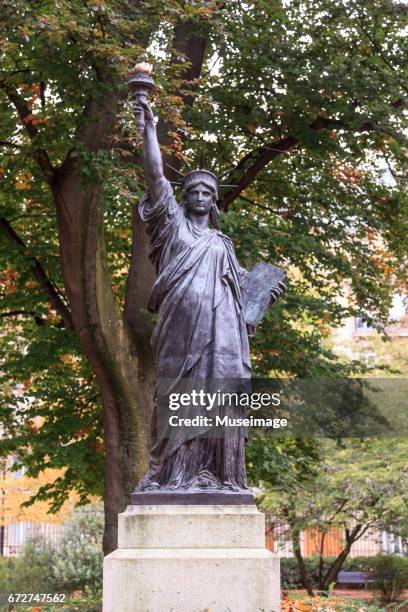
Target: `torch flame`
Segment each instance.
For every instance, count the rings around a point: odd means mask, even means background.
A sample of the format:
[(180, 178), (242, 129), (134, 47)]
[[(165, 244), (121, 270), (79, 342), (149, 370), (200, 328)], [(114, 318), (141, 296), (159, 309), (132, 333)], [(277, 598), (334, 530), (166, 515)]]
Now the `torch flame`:
[(136, 64), (133, 70), (132, 71), (133, 75), (135, 73), (142, 73), (149, 74), (151, 73), (153, 69), (153, 65), (147, 62), (141, 62), (137, 64)]

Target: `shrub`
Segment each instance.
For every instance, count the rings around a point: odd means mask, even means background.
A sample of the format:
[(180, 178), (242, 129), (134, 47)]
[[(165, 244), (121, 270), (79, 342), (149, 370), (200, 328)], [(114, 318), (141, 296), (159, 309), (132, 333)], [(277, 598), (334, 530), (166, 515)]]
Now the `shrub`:
[(38, 537), (34, 537), (29, 540), (24, 548), (22, 556), (18, 557), (0, 557), (0, 591), (12, 592), (48, 592), (53, 586), (51, 575), (52, 560), (51, 559), (52, 552), (43, 539)]
[(92, 593), (100, 590), (102, 583), (102, 567), (103, 561), (102, 542), (104, 513), (94, 506), (86, 506), (75, 511), (70, 519), (66, 522), (63, 536), (53, 552), (52, 557), (53, 564), (52, 573), (54, 584), (54, 590), (60, 592), (69, 592), (86, 589)]
[(371, 560), (371, 566), (373, 570), (373, 576), (375, 580), (375, 587), (381, 591), (383, 603), (390, 603), (398, 600), (405, 588), (408, 588), (408, 559), (405, 557), (401, 557), (394, 555), (384, 555), (376, 555)]
[[(291, 558), (281, 558), (281, 582), (282, 588), (287, 589), (299, 588), (302, 587), (298, 564), (295, 558)], [(311, 557), (305, 557), (304, 560), (307, 576), (313, 588), (318, 588), (318, 581), (320, 558), (319, 556), (313, 556)], [(323, 574), (325, 573), (330, 565), (334, 561), (334, 557), (327, 557), (323, 559)]]
[(62, 539), (51, 547), (41, 538), (32, 538), (26, 545), (21, 557), (0, 557), (0, 591), (11, 592), (57, 593), (78, 591), (82, 591), (91, 598), (100, 592), (102, 584), (102, 568), (103, 558), (102, 547), (103, 525), (103, 512), (94, 506), (86, 506), (75, 511), (66, 523)]

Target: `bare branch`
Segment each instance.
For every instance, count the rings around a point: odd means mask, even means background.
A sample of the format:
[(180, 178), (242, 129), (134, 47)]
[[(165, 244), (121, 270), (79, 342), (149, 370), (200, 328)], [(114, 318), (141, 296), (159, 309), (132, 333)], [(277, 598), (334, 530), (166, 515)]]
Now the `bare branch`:
[[(31, 258), (31, 269), (32, 273), (39, 283), (47, 293), (51, 305), (61, 316), (66, 327), (73, 328), (71, 313), (66, 305), (62, 300), (56, 289), (49, 279), (42, 266), (35, 258)], [(9, 242), (22, 249), (27, 249), (27, 248), (23, 241), (4, 217), (0, 217), (0, 229)]]
[(0, 146), (4, 147), (8, 147), (14, 149), (19, 149), (19, 146), (9, 141), (0, 140)]
[(287, 216), (287, 211), (280, 211), (273, 209), (270, 207), (262, 204), (251, 199), (246, 197), (246, 196), (239, 195), (238, 198), (251, 204), (257, 207), (270, 212), (276, 215), (282, 216), (285, 217)]
[(0, 313), (0, 318), (11, 318), (19, 316), (32, 317), (37, 325), (43, 328), (45, 325), (49, 325), (53, 327), (63, 328), (65, 326), (62, 320), (55, 324), (50, 323), (45, 319), (38, 315), (33, 311), (28, 311), (21, 309), (16, 310), (8, 311)]

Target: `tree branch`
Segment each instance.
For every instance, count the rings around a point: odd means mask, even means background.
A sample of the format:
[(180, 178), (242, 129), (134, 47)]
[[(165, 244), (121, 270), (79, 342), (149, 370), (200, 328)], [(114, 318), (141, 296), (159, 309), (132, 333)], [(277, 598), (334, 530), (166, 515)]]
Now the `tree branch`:
[(346, 543), (342, 550), (329, 567), (326, 573), (320, 586), (324, 591), (332, 582), (336, 580), (338, 573), (341, 569), (345, 560), (350, 552), (352, 544), (358, 539), (358, 535), (364, 528), (362, 525), (358, 524), (351, 530), (347, 529), (345, 531), (345, 535)]
[(363, 33), (367, 38), (371, 44), (373, 49), (378, 55), (386, 66), (396, 75), (397, 81), (400, 86), (404, 91), (408, 93), (408, 88), (404, 82), (400, 78), (397, 70), (388, 59), (379, 45), (374, 36), (372, 36), (368, 30), (364, 25), (363, 17), (360, 20), (360, 28)]
[[(38, 135), (38, 130), (30, 119), (31, 111), (19, 95), (16, 89), (11, 86), (4, 81), (1, 81), (0, 85), (5, 91), (9, 99), (13, 104), (16, 109), (20, 119), (31, 141), (34, 143)], [(34, 154), (34, 156), (42, 171), (48, 183), (52, 185), (55, 179), (56, 171), (52, 165), (46, 150), (42, 148), (38, 148)]]
[(4, 147), (8, 147), (13, 149), (17, 149), (21, 148), (17, 145), (9, 141), (0, 140), (0, 146)]
[[(207, 44), (207, 39), (206, 32), (200, 32), (195, 23), (188, 21), (179, 21), (175, 26), (173, 42), (172, 48), (174, 53), (182, 54), (186, 60), (187, 64), (185, 69), (180, 76), (183, 82), (191, 87), (200, 76)], [(185, 92), (181, 86), (179, 93), (186, 107), (191, 107), (195, 97), (190, 93)], [(175, 56), (172, 63), (179, 61)]]
[[(0, 313), (0, 318), (10, 318), (20, 316), (32, 317), (37, 325), (43, 328), (49, 322), (43, 318), (38, 315), (33, 311), (28, 311), (21, 309), (16, 310), (8, 311)], [(61, 328), (65, 327), (65, 326), (62, 320), (56, 324), (49, 324), (50, 326), (55, 327)]]
[(251, 199), (246, 197), (246, 196), (239, 195), (238, 198), (251, 204), (257, 207), (270, 212), (276, 215), (282, 216), (285, 217), (287, 216), (287, 211), (280, 211), (273, 209), (270, 207), (262, 204)]
[[(296, 137), (287, 137), (266, 145), (262, 145), (242, 158), (233, 171), (232, 175), (238, 174), (241, 170), (243, 173), (235, 188), (226, 193), (220, 204), (221, 208), (226, 211), (229, 205), (256, 177), (265, 167), (271, 161), (281, 154), (288, 153), (300, 144)], [(319, 117), (310, 125), (310, 129), (317, 132), (332, 127), (337, 127), (341, 126), (341, 122), (336, 120), (332, 120)]]
[[(73, 328), (72, 318), (70, 312), (46, 274), (40, 263), (34, 258), (32, 258), (31, 271), (34, 276), (47, 294), (51, 305), (61, 316), (66, 327)], [(9, 242), (22, 249), (26, 249), (27, 248), (23, 241), (11, 226), (9, 222), (4, 217), (0, 217), (0, 228)]]

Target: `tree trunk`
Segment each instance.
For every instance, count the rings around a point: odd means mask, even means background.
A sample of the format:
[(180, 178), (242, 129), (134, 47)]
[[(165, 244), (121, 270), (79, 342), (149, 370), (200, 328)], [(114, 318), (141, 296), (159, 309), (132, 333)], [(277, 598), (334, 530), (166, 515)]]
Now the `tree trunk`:
[(156, 276), (153, 265), (149, 259), (150, 241), (138, 211), (138, 205), (135, 205), (132, 212), (132, 231), (133, 235), (131, 261), (126, 291), (124, 316), (133, 338), (139, 365), (137, 376), (138, 387), (146, 415), (146, 419), (150, 422), (153, 409), (153, 401), (156, 375), (154, 361), (150, 343), (150, 337), (154, 325), (151, 314), (147, 310), (147, 302)]
[(309, 595), (313, 597), (314, 595), (313, 589), (310, 583), (307, 575), (306, 568), (303, 557), (301, 551), (300, 536), (299, 532), (292, 529), (292, 540), (293, 550), (298, 563), (299, 571), (301, 579), (302, 585), (306, 590)]
[(335, 582), (338, 574), (342, 567), (349, 553), (352, 545), (347, 543), (332, 565), (329, 571), (324, 578), (319, 584), (319, 590), (326, 592), (329, 592), (330, 584)]
[(357, 525), (350, 531), (346, 529), (346, 543), (343, 549), (326, 573), (319, 587), (322, 591), (328, 591), (331, 583), (335, 582), (338, 574), (342, 567), (350, 552), (352, 544), (364, 534), (368, 527), (366, 529), (361, 525)]
[(123, 319), (112, 289), (110, 276), (107, 268), (100, 208), (100, 186), (90, 187), (81, 192), (77, 164), (73, 163), (54, 190), (57, 207), (57, 220), (59, 231), (61, 264), (67, 296), (71, 307), (73, 324), (84, 351), (93, 367), (101, 396), (103, 408), (103, 421), (106, 457), (105, 480), (105, 521), (104, 550), (105, 554), (117, 548), (117, 514), (125, 509), (132, 488), (145, 471), (149, 437), (147, 424), (149, 415), (144, 413), (142, 398), (137, 383), (139, 363), (128, 328)]

